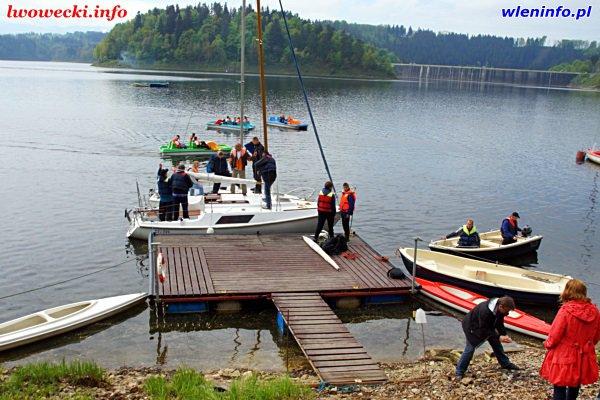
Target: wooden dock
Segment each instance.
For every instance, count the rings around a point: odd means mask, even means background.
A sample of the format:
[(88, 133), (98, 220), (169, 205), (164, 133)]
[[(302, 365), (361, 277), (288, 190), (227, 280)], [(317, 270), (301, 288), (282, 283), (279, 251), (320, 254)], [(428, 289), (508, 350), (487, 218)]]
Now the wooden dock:
[(298, 344), (321, 379), (331, 384), (378, 383), (386, 380), (385, 375), (322, 298), (396, 296), (410, 295), (409, 279), (396, 280), (388, 277), (386, 272), (393, 266), (358, 236), (352, 237), (347, 254), (332, 257), (341, 269), (336, 270), (305, 243), (300, 235), (163, 235), (151, 234), (150, 241), (156, 244), (156, 251), (150, 253), (151, 260), (155, 261), (157, 252), (162, 253), (166, 261), (164, 272), (167, 278), (161, 283), (156, 278), (155, 265), (151, 264), (151, 291), (159, 301), (166, 303), (184, 303), (234, 300), (271, 299), (281, 313)]
[(318, 293), (278, 293), (272, 295), (272, 299), (298, 344), (322, 381), (333, 383), (337, 385), (361, 383), (366, 384), (374, 384), (386, 382), (387, 378), (385, 374), (367, 353), (363, 347), (350, 333), (346, 327), (330, 308)]

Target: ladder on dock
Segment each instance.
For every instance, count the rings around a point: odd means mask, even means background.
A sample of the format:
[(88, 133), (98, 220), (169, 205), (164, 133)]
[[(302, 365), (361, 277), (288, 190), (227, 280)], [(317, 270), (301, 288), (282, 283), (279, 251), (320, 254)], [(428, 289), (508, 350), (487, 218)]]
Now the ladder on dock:
[(323, 381), (333, 385), (356, 384), (377, 384), (385, 382), (387, 378), (385, 374), (357, 340), (352, 335), (319, 294), (314, 292), (298, 292), (294, 293), (273, 293), (271, 297), (275, 305), (283, 317), (290, 331), (317, 374)]

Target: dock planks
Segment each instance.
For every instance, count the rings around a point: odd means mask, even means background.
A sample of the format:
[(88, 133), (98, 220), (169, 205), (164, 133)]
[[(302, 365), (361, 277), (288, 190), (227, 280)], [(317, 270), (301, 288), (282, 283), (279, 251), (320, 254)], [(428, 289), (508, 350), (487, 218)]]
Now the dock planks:
[(387, 377), (358, 341), (352, 336), (341, 320), (337, 317), (318, 293), (277, 293), (272, 295), (272, 300), (286, 322), (289, 329), (315, 371), (323, 381), (333, 385), (339, 385), (360, 383), (367, 384), (376, 384), (385, 382)]
[(158, 294), (162, 302), (182, 301), (188, 298), (217, 300), (222, 296), (242, 296), (269, 297), (272, 293), (287, 292), (318, 292), (325, 296), (344, 295), (370, 295), (378, 292), (407, 294), (411, 283), (407, 280), (395, 280), (387, 277), (387, 272), (391, 267), (391, 263), (379, 261), (379, 254), (358, 237), (353, 237), (348, 250), (357, 258), (349, 259), (340, 255), (332, 257), (341, 268), (338, 272), (305, 244), (300, 235), (156, 235), (155, 241), (161, 243), (158, 248), (166, 258), (166, 282), (158, 284)]

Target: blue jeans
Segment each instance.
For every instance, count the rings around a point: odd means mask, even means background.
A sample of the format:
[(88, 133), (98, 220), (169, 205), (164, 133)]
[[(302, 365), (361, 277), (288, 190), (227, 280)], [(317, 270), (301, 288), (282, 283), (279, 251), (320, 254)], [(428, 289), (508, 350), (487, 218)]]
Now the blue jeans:
[[(464, 375), (467, 370), (476, 349), (484, 343), (482, 342), (474, 346), (467, 339), (465, 348), (457, 364), (456, 369), (456, 375)], [(494, 354), (498, 361), (501, 366), (505, 366), (511, 363), (509, 359), (504, 352), (504, 350), (498, 336), (491, 336), (488, 338), (488, 342), (492, 348)]]
[(271, 187), (275, 180), (277, 175), (275, 171), (267, 171), (269, 172), (262, 173), (262, 179), (264, 186), (264, 190), (266, 207), (269, 209), (273, 208), (272, 207), (271, 192)]

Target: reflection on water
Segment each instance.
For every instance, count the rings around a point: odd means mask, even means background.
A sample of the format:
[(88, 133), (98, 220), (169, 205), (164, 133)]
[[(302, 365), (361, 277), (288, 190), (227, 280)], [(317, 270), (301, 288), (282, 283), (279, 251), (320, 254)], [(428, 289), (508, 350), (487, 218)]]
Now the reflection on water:
[(581, 247), (585, 250), (581, 253), (580, 258), (581, 262), (588, 271), (592, 266), (592, 262), (594, 246), (598, 240), (594, 240), (596, 232), (596, 227), (595, 229), (597, 215), (596, 208), (600, 170), (597, 170), (594, 176), (589, 196), (589, 208), (584, 217), (583, 241)]
[[(593, 142), (600, 129), (600, 119), (596, 118), (600, 97), (599, 93), (492, 86), (474, 86), (437, 82), (426, 85), (402, 82), (309, 79), (305, 81), (326, 155), (336, 182), (347, 181), (358, 189), (358, 201), (352, 227), (383, 254), (392, 254), (396, 247), (410, 245), (414, 236), (429, 240), (456, 229), (468, 217), (474, 218), (479, 230), (498, 229), (502, 218), (516, 209), (524, 222), (545, 237), (538, 253), (538, 269), (570, 274), (590, 282), (600, 282), (600, 271), (593, 265), (600, 255), (598, 231), (598, 165), (572, 163), (574, 150)], [(109, 72), (81, 64), (0, 61), (0, 111), (0, 156), (6, 168), (0, 169), (0, 213), (11, 217), (3, 220), (0, 293), (16, 293), (122, 262), (129, 257), (139, 257), (137, 266), (130, 264), (56, 287), (0, 301), (2, 321), (64, 303), (139, 291), (147, 288), (146, 242), (126, 247), (124, 209), (136, 206), (136, 180), (145, 195), (155, 184), (159, 147), (176, 134), (198, 133), (201, 138), (234, 145), (237, 136), (204, 131), (206, 122), (220, 115), (235, 114), (238, 109), (238, 77), (216, 75), (159, 77), (172, 83), (166, 91), (132, 87), (133, 82), (146, 78), (133, 71)], [(187, 316), (173, 322), (177, 328), (154, 329), (149, 310), (110, 322), (100, 331), (82, 330), (12, 354), (9, 359), (20, 362), (35, 359), (92, 358), (107, 366), (164, 364), (170, 366), (285, 368), (285, 355), (299, 351), (274, 329), (275, 311), (269, 308), (232, 317)], [(411, 358), (420, 353), (419, 327), (409, 321), (409, 307), (381, 307), (383, 317), (374, 315), (378, 306), (356, 313), (373, 317), (348, 322), (351, 329), (378, 360)], [(278, 161), (278, 190), (287, 191), (300, 186), (320, 188), (326, 178), (312, 132), (273, 132), (269, 136), (270, 149)], [(268, 111), (308, 118), (295, 78), (271, 77), (268, 81)], [(425, 330), (427, 343), (452, 344), (463, 340), (456, 319), (445, 316), (431, 316)], [(247, 114), (257, 123), (261, 109), (257, 78), (247, 78)], [(596, 301), (600, 300), (600, 287), (592, 286), (589, 293)], [(80, 341), (80, 332), (94, 332)], [(261, 132), (260, 126), (246, 138)]]

